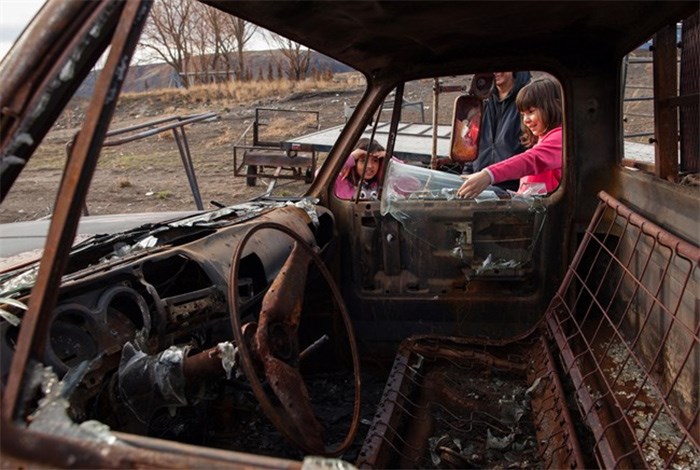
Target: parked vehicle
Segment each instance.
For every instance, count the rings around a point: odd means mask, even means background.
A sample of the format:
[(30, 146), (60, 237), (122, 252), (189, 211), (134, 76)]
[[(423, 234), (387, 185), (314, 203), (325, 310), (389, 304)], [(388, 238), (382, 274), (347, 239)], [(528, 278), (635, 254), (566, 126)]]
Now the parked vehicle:
[[(0, 365), (2, 396), (0, 444), (4, 466), (94, 467), (288, 467), (331, 465), (318, 456), (334, 457), (364, 468), (593, 467), (697, 467), (700, 461), (699, 191), (678, 183), (682, 175), (698, 172), (697, 91), (698, 2), (515, 2), (496, 6), (491, 2), (271, 2), (206, 0), (207, 5), (261, 26), (355, 68), (366, 77), (367, 88), (303, 198), (269, 197), (93, 237), (73, 245), (90, 181), (130, 61), (151, 2), (48, 1), (0, 67), (0, 195), (3, 199), (80, 83), (108, 47), (109, 52), (66, 165), (41, 259), (0, 272)], [(563, 174), (560, 186), (551, 194), (504, 194), (491, 190), (472, 200), (454, 197), (461, 178), (438, 169), (438, 151), (392, 160), (408, 136), (400, 131), (405, 88), (416, 80), (463, 76), (475, 80), (474, 94), (484, 83), (477, 80), (503, 70), (534, 70), (557, 80), (563, 92)], [(622, 70), (625, 54), (654, 37), (655, 166), (631, 167), (622, 136)], [(332, 188), (357, 140), (365, 133), (377, 137), (383, 102), (394, 99), (386, 134), (387, 167), (378, 199), (337, 198)], [(682, 22), (679, 91), (676, 74), (676, 23)]]

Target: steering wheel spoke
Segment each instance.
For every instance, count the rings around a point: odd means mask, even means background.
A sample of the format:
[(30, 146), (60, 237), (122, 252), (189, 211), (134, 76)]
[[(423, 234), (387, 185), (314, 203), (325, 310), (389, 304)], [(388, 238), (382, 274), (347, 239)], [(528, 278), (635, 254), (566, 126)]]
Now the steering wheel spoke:
[[(229, 281), (229, 310), (242, 368), (264, 412), (277, 429), (291, 441), (307, 452), (321, 455), (334, 456), (340, 455), (350, 446), (359, 426), (360, 408), (360, 384), (359, 357), (349, 316), (338, 289), (325, 265), (313, 247), (298, 234), (287, 227), (276, 223), (266, 222), (252, 227), (243, 237), (237, 247), (232, 259)], [(302, 312), (308, 272), (311, 262), (319, 269), (329, 287), (346, 331), (352, 357), (355, 391), (355, 396), (353, 417), (344, 440), (334, 448), (330, 448), (325, 444), (324, 428), (315, 413), (308, 387), (300, 371), (300, 361), (299, 330), (303, 316)], [(294, 246), (285, 263), (265, 294), (257, 321), (241, 325), (237, 284), (241, 255), (246, 244), (255, 233), (267, 229), (274, 229), (285, 233), (294, 240)], [(310, 353), (329, 340), (325, 334), (321, 340), (306, 348), (302, 355), (308, 357)], [(262, 375), (274, 395), (272, 401), (261, 382)]]
[(309, 393), (299, 370), (278, 359), (270, 357), (265, 362), (265, 371), (268, 382), (280, 403), (285, 413), (291, 418), (289, 431), (293, 432), (305, 441), (306, 446), (310, 449), (316, 449), (315, 452), (325, 452), (324, 437), (324, 429), (317, 419), (313, 410)]

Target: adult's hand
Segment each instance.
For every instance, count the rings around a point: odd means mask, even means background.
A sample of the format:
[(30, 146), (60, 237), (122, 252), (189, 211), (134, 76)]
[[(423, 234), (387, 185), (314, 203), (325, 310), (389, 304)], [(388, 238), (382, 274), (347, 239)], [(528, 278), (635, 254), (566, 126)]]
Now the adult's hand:
[(472, 175), (463, 175), (461, 176), (465, 181), (458, 190), (457, 193), (458, 197), (463, 198), (473, 198), (477, 196), (492, 183), (490, 174), (486, 170), (482, 170)]

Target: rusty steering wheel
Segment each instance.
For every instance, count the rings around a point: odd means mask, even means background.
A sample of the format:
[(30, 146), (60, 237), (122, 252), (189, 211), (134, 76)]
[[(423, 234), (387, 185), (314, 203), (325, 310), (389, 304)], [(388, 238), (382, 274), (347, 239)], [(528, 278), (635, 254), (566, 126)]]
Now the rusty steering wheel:
[[(242, 368), (258, 401), (267, 417), (286, 438), (306, 452), (328, 456), (338, 456), (349, 448), (358, 429), (360, 418), (360, 380), (359, 357), (350, 318), (337, 286), (327, 268), (313, 247), (300, 235), (283, 225), (271, 222), (264, 222), (254, 226), (244, 234), (233, 255), (230, 267), (228, 301), (233, 331)], [(300, 358), (298, 329), (301, 321), (301, 314), (307, 274), (311, 261), (316, 265), (332, 292), (334, 300), (346, 331), (352, 357), (355, 393), (353, 417), (344, 440), (334, 448), (328, 448), (324, 438), (324, 430), (313, 409), (307, 387), (299, 368)], [(258, 321), (242, 325), (239, 310), (238, 275), (243, 249), (254, 234), (265, 229), (278, 230), (290, 236), (295, 242), (292, 250), (279, 273), (271, 284), (263, 299)], [(261, 378), (265, 379), (276, 399), (272, 401), (262, 386)]]

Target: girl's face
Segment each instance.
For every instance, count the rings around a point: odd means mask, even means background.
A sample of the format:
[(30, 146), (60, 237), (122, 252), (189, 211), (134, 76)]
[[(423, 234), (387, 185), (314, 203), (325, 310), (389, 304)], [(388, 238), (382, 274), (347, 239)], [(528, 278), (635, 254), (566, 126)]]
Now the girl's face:
[(547, 131), (546, 126), (542, 118), (542, 115), (540, 109), (535, 107), (531, 107), (520, 113), (523, 123), (535, 136), (540, 137)]
[[(365, 180), (371, 180), (376, 176), (379, 169), (380, 163), (380, 157), (376, 153), (367, 155), (366, 152), (357, 159), (355, 167), (358, 177), (362, 177), (364, 171), (364, 176)], [(367, 167), (365, 171), (365, 166)]]

